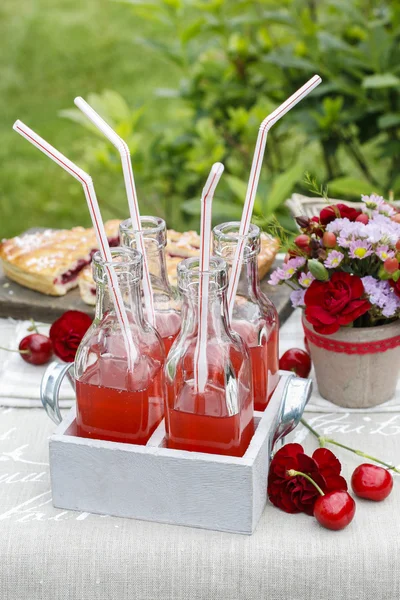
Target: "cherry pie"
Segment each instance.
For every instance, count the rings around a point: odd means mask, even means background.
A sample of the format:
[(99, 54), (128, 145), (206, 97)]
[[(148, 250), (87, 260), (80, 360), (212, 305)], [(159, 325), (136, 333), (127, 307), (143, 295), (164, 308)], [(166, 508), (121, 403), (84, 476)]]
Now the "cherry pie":
[[(4, 272), (8, 277), (21, 285), (45, 294), (56, 296), (63, 296), (71, 289), (78, 285), (78, 276), (84, 267), (90, 263), (93, 255), (97, 248), (97, 242), (93, 229), (85, 229), (81, 227), (77, 227), (70, 230), (46, 230), (42, 232), (27, 234), (3, 241), (0, 245), (0, 258)], [(118, 231), (120, 221), (112, 220), (105, 224), (106, 233), (111, 247), (119, 244), (119, 235)]]
[[(168, 230), (167, 235), (166, 258), (168, 276), (172, 285), (177, 285), (177, 264), (186, 258), (198, 256), (200, 247), (200, 236), (194, 231), (190, 231), (182, 233), (172, 230)], [(279, 247), (279, 242), (274, 238), (262, 232), (261, 237), (261, 247), (258, 259), (258, 267), (260, 279), (264, 277), (271, 267)], [(96, 297), (95, 285), (93, 281), (91, 266), (87, 265), (79, 274), (78, 280), (81, 297), (88, 304), (95, 305)]]

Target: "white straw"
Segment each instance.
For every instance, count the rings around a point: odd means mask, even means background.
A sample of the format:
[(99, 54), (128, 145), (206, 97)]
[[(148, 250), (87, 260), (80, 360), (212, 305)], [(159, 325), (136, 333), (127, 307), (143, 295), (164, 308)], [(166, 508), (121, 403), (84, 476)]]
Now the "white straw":
[(239, 241), (236, 249), (231, 272), (228, 290), (228, 304), (229, 316), (231, 319), (241, 270), (246, 239), (249, 231), (260, 174), (265, 150), (268, 132), (271, 127), (284, 115), (321, 83), (321, 78), (315, 74), (312, 78), (262, 121), (259, 132), (255, 148), (242, 216), (239, 232)]
[(153, 295), (147, 257), (143, 237), (140, 233), (141, 229), (141, 222), (134, 178), (129, 148), (127, 144), (95, 110), (81, 97), (77, 97), (74, 101), (75, 104), (110, 141), (118, 151), (120, 155), (124, 178), (125, 186), (133, 230), (136, 231), (135, 237), (137, 247), (143, 255), (143, 289), (147, 318), (150, 323), (155, 327), (155, 317)]
[(223, 163), (215, 163), (212, 167), (201, 197), (201, 218), (199, 276), (198, 303), (198, 335), (196, 344), (194, 361), (195, 365), (194, 374), (195, 390), (203, 394), (207, 381), (208, 375), (207, 358), (206, 354), (207, 346), (208, 295), (209, 289), (209, 276), (211, 233), (212, 202), (215, 189), (224, 170)]
[(134, 343), (126, 311), (115, 271), (112, 265), (112, 257), (109, 246), (92, 180), (88, 174), (78, 167), (52, 146), (19, 120), (13, 124), (13, 129), (19, 133), (81, 183), (84, 191), (101, 255), (103, 260), (107, 263), (106, 268), (108, 275), (111, 293), (114, 305), (124, 339), (127, 352), (129, 370), (131, 371), (138, 355), (136, 347)]

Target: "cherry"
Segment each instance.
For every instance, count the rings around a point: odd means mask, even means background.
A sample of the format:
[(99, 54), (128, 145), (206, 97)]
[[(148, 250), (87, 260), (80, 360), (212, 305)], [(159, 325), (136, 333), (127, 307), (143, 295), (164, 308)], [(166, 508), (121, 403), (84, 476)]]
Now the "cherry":
[(351, 485), (354, 492), (358, 497), (376, 501), (381, 501), (388, 497), (392, 490), (393, 486), (393, 478), (389, 471), (379, 466), (365, 463), (358, 466), (353, 473), (351, 480)]
[(22, 359), (28, 363), (35, 365), (41, 365), (47, 363), (51, 358), (53, 351), (52, 342), (47, 336), (37, 333), (33, 333), (23, 338), (19, 345), (19, 351)]
[(362, 213), (356, 218), (356, 222), (360, 222), (366, 224), (368, 224), (369, 220), (368, 214)]
[(388, 258), (385, 260), (383, 265), (386, 272), (390, 274), (391, 274), (398, 270), (399, 266), (399, 262), (398, 262), (397, 258), (393, 257), (394, 258)]
[(356, 506), (355, 502), (348, 492), (335, 490), (320, 496), (317, 499), (314, 506), (314, 516), (320, 524), (326, 528), (333, 530), (341, 530), (350, 524), (355, 514)]
[(399, 239), (396, 243), (396, 250), (400, 251), (400, 241)]
[(299, 377), (307, 378), (311, 370), (311, 359), (309, 354), (304, 350), (297, 348), (293, 348), (286, 351), (282, 356), (279, 361), (279, 367), (281, 370), (292, 371)]
[(332, 248), (336, 247), (337, 239), (334, 233), (327, 231), (325, 231), (322, 238), (323, 245), (327, 248)]

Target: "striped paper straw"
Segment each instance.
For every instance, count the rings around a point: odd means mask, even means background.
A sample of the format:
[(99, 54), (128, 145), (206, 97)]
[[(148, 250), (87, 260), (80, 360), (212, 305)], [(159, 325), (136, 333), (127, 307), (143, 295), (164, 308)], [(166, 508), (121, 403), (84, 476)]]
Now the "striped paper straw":
[(112, 258), (94, 187), (93, 182), (91, 177), (19, 120), (13, 124), (13, 129), (16, 131), (50, 158), (81, 183), (84, 191), (101, 255), (103, 260), (107, 263), (105, 266), (108, 276), (113, 303), (123, 336), (127, 353), (129, 370), (132, 371), (138, 355), (137, 349), (134, 343), (117, 277), (114, 269), (112, 265)]
[(155, 327), (155, 318), (153, 294), (150, 277), (147, 257), (143, 237), (140, 233), (141, 229), (141, 224), (139, 208), (134, 178), (129, 148), (127, 144), (95, 110), (81, 97), (77, 97), (74, 101), (75, 104), (109, 140), (113, 144), (120, 154), (129, 209), (133, 229), (137, 232), (135, 235), (137, 247), (143, 255), (143, 292), (147, 318), (150, 323)]
[(211, 235), (212, 202), (215, 189), (224, 170), (223, 163), (215, 163), (212, 167), (201, 197), (201, 220), (199, 274), (198, 305), (198, 334), (195, 351), (194, 362), (194, 381), (196, 391), (200, 393), (204, 392), (208, 376), (208, 369), (206, 352), (207, 350), (207, 335), (209, 275)]
[(243, 260), (243, 256), (246, 240), (248, 234), (256, 196), (259, 180), (266, 144), (268, 132), (273, 125), (316, 87), (321, 83), (321, 78), (315, 74), (312, 78), (262, 121), (259, 131), (254, 153), (242, 216), (239, 232), (240, 237), (236, 249), (231, 272), (228, 289), (228, 306), (229, 316), (231, 319)]

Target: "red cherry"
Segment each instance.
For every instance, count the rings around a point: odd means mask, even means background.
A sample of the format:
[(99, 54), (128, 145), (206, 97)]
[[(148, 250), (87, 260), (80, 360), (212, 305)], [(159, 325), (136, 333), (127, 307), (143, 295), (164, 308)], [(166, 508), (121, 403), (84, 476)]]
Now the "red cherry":
[(365, 463), (358, 466), (353, 473), (351, 480), (351, 485), (354, 492), (358, 497), (376, 501), (381, 501), (388, 497), (392, 490), (393, 486), (393, 478), (389, 471), (379, 466), (367, 463)]
[(400, 241), (399, 239), (396, 243), (396, 250), (400, 251)]
[(332, 248), (336, 247), (337, 239), (334, 233), (327, 231), (325, 231), (322, 238), (323, 245), (328, 248)]
[(294, 242), (297, 247), (305, 251), (309, 251), (310, 240), (309, 236), (305, 235), (306, 234), (301, 234), (295, 238)]
[(37, 333), (33, 333), (23, 338), (19, 345), (19, 349), (22, 359), (28, 363), (35, 365), (41, 365), (47, 363), (51, 358), (53, 351), (52, 342), (47, 336)]
[(362, 213), (356, 218), (356, 222), (360, 222), (366, 224), (364, 225), (368, 224), (369, 220), (368, 214)]
[(335, 490), (328, 493), (323, 496), (319, 496), (316, 501), (314, 507), (314, 516), (320, 524), (326, 528), (333, 530), (341, 530), (350, 524), (355, 514), (356, 506), (355, 502), (348, 492)]
[(292, 371), (299, 377), (307, 378), (310, 372), (311, 368), (311, 359), (309, 354), (304, 350), (297, 348), (293, 348), (286, 351), (282, 356), (279, 361), (279, 367), (281, 370)]
[(400, 213), (396, 213), (393, 217), (392, 215), (392, 220), (398, 223), (400, 223)]
[(387, 273), (391, 274), (398, 270), (399, 266), (399, 262), (398, 262), (397, 258), (393, 257), (394, 258), (388, 258), (384, 261), (383, 265), (385, 270)]

